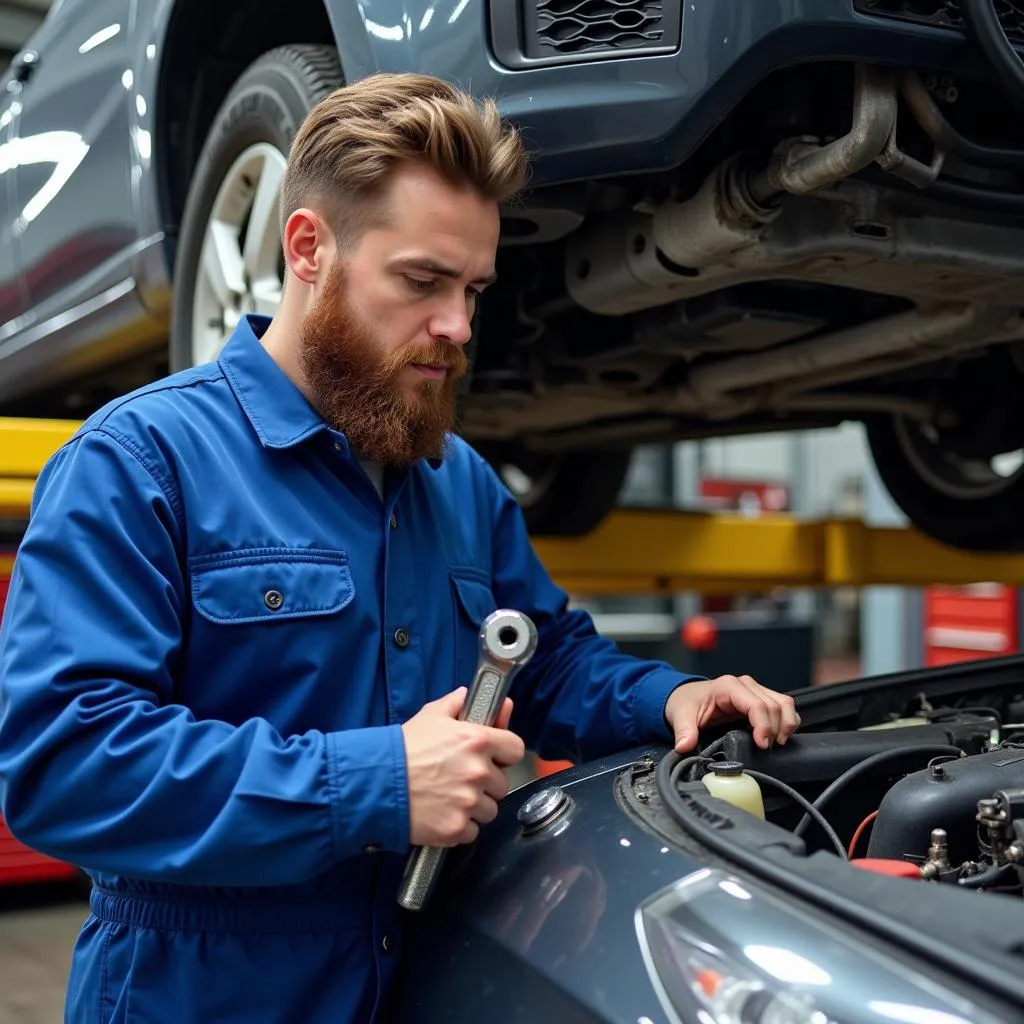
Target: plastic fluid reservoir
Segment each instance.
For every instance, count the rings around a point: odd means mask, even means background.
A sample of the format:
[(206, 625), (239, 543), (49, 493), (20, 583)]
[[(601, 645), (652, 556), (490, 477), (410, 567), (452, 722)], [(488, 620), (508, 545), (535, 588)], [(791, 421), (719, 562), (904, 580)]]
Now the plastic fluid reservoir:
[(712, 796), (723, 800), (764, 820), (765, 814), (761, 790), (756, 780), (743, 771), (743, 765), (737, 762), (712, 762), (709, 766), (709, 771), (703, 776), (702, 782)]

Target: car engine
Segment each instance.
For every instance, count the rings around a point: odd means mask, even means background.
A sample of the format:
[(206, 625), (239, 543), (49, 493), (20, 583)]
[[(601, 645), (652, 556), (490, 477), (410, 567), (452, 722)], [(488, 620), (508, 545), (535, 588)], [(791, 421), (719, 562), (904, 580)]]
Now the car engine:
[(893, 785), (880, 805), (867, 851), (870, 858), (902, 859), (919, 865), (922, 879), (1024, 895), (1024, 745), (1006, 744), (972, 757), (934, 760), (925, 770), (912, 773)]
[(732, 730), (691, 758), (680, 758), (675, 773), (679, 793), (705, 800), (712, 788), (705, 779), (717, 769), (740, 769), (761, 787), (766, 821), (799, 836), (809, 849), (832, 849), (857, 867), (885, 874), (970, 889), (1024, 896), (1024, 735), (1017, 724), (1004, 725), (999, 711), (987, 708), (928, 708), (916, 714), (869, 728), (795, 735), (786, 746), (764, 752), (756, 747), (748, 730)]

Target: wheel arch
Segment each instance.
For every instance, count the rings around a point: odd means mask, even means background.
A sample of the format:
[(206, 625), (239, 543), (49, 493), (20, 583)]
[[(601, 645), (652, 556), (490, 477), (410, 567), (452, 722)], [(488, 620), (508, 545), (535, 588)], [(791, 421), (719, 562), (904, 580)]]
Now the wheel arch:
[(156, 188), (162, 228), (167, 236), (167, 265), (173, 270), (175, 245), (193, 170), (215, 115), (239, 75), (262, 54), (284, 43), (320, 43), (337, 47), (345, 81), (371, 71), (371, 51), (354, 0), (264, 0), (258, 5), (209, 4), (204, 0), (176, 0), (171, 7), (162, 42), (157, 80), (155, 116), (155, 151), (166, 156), (155, 164)]

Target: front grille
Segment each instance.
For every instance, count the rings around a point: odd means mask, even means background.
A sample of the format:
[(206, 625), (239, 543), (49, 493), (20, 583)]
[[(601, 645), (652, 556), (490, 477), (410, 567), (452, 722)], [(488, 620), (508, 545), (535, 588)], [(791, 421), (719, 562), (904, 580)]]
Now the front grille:
[[(577, 60), (596, 56), (627, 55), (642, 51), (661, 51), (674, 49), (678, 41), (680, 0), (522, 0), (522, 38), (524, 55), (528, 61), (548, 59)], [(513, 0), (502, 0), (511, 6)]]
[[(855, 8), (862, 13), (948, 28), (963, 30), (964, 26), (959, 0), (855, 0)], [(996, 8), (1000, 22), (1009, 40), (1018, 45), (1024, 45), (1024, 0), (996, 0)]]

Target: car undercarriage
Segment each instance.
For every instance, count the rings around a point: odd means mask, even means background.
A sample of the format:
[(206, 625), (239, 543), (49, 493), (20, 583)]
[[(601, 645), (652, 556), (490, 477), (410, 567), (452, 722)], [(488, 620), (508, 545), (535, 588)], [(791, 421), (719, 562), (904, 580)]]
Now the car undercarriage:
[[(886, 482), (919, 525), (952, 543), (1004, 545), (1008, 532), (949, 522), (951, 508), (961, 509), (1012, 488), (1024, 426), (1011, 398), (996, 412), (994, 397), (1019, 389), (1024, 362), (1024, 203), (1017, 195), (1024, 148), (1012, 107), (981, 85), (891, 67), (811, 64), (777, 73), (733, 111), (682, 170), (631, 182), (588, 183), (530, 197), (508, 217), (523, 235), (510, 229), (499, 266), (512, 283), (485, 310), (478, 363), (463, 419), (465, 433), (499, 460), (536, 462), (590, 449), (597, 472), (625, 472), (615, 454), (634, 445), (716, 435), (823, 427), (863, 419)], [(906, 468), (950, 502), (929, 519)], [(997, 460), (1011, 452), (1009, 473)]]

